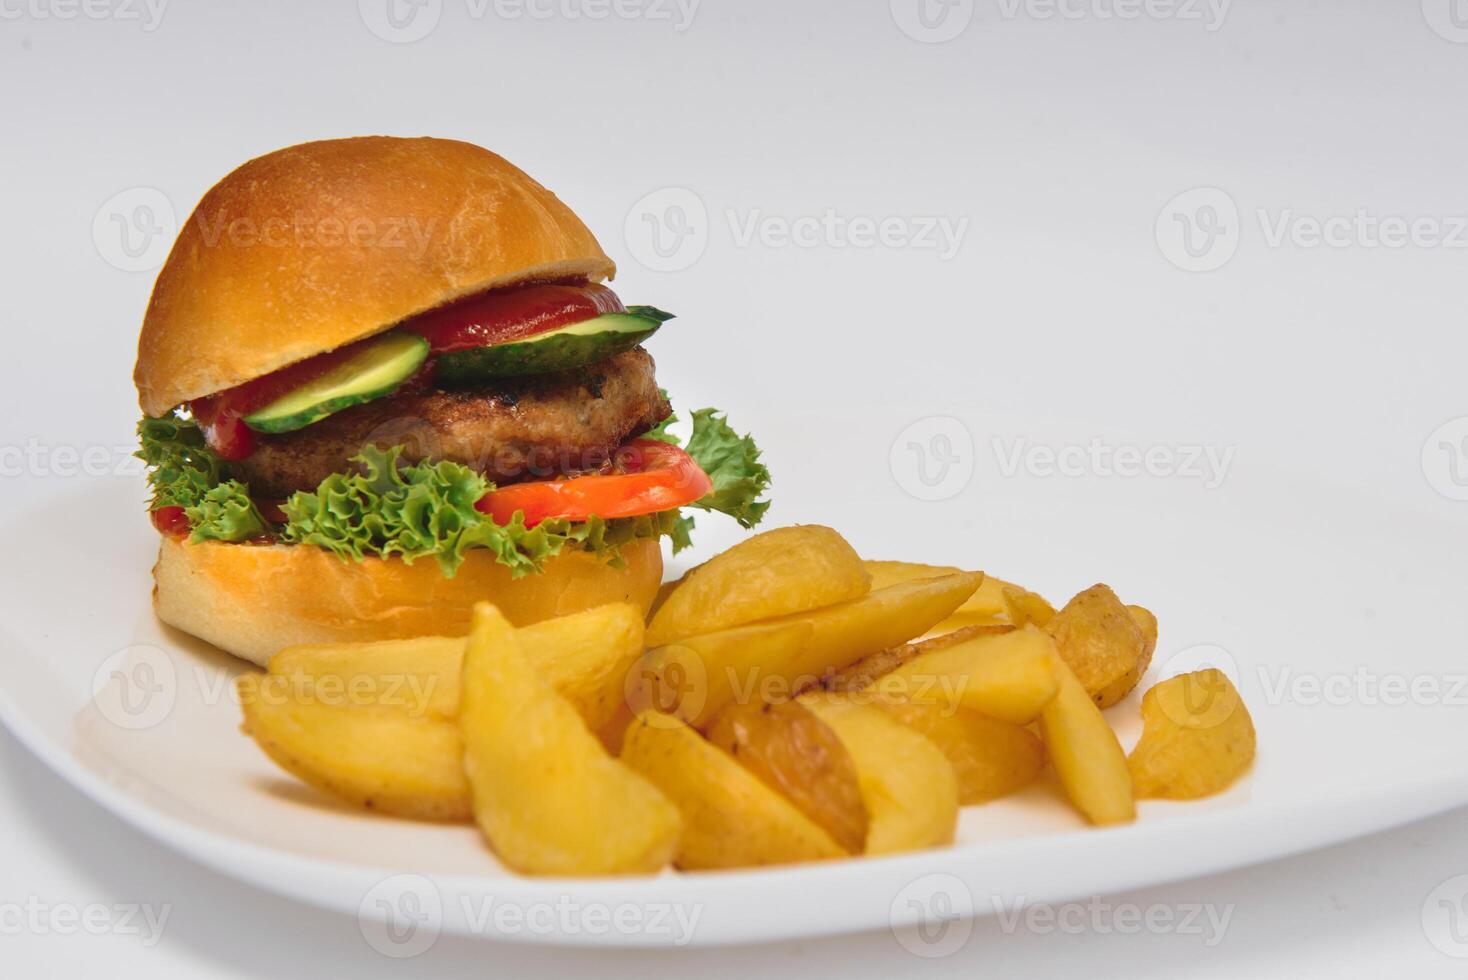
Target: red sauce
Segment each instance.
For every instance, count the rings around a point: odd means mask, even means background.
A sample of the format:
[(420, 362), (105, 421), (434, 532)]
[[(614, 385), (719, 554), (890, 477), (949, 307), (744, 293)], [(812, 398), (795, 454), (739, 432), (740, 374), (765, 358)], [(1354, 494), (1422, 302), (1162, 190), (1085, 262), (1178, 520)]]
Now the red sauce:
[[(431, 387), (435, 368), (434, 355), (518, 340), (607, 313), (625, 312), (625, 308), (614, 292), (604, 286), (582, 283), (544, 283), (497, 290), (467, 298), (404, 321), (397, 328), (418, 333), (429, 341), (432, 353), (421, 371), (402, 386), (410, 391)], [(258, 436), (242, 420), (285, 394), (323, 374), (354, 354), (366, 340), (298, 363), (235, 388), (189, 403), (190, 410), (202, 429), (209, 447), (225, 461), (245, 460), (254, 450)]]
[(191, 527), (184, 508), (176, 506), (165, 506), (152, 511), (150, 516), (153, 524), (158, 531), (171, 537), (184, 537), (190, 533)]
[(470, 297), (420, 315), (401, 324), (399, 328), (417, 333), (429, 340), (432, 353), (441, 354), (519, 340), (604, 314), (625, 312), (625, 308), (614, 292), (599, 284), (548, 283), (497, 290)]

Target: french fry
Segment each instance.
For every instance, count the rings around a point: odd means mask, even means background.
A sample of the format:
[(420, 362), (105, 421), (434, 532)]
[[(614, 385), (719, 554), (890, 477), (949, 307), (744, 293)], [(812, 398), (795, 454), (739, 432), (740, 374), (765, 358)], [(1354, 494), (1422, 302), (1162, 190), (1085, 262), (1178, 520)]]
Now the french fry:
[(287, 685), (271, 685), (267, 676), (251, 673), (237, 679), (245, 731), (283, 769), (321, 791), (345, 801), (389, 815), (425, 820), (464, 821), (471, 817), (469, 788), (462, 769), (462, 742), (456, 724), (432, 715), (416, 716), (396, 709), (323, 703), (302, 698)]
[(1042, 710), (1056, 695), (1059, 683), (1054, 665), (1054, 644), (1046, 634), (1031, 626), (1001, 634), (976, 636), (964, 642), (933, 650), (913, 659), (877, 682), (878, 689), (890, 693), (904, 692), (910, 698), (948, 697), (952, 702), (989, 717), (1014, 724), (1025, 724), (1036, 719)]
[(951, 844), (957, 827), (959, 790), (956, 776), (946, 757), (931, 741), (874, 706), (854, 703), (844, 696), (813, 690), (799, 699), (837, 733), (853, 757), (870, 822), (864, 852), (873, 856)]
[(1126, 823), (1135, 819), (1133, 785), (1126, 758), (1114, 733), (1082, 684), (1057, 654), (1054, 659), (1059, 682), (1057, 694), (1041, 712), (1040, 729), (1048, 752), (1065, 793), (1079, 812), (1096, 825)]
[(520, 649), (517, 633), (493, 606), (483, 603), (476, 607), (464, 662), (459, 724), (464, 743), (464, 770), (471, 788), (475, 818), (497, 854), (509, 867), (526, 874), (595, 875), (655, 872), (672, 860), (682, 823), (676, 806), (646, 779), (608, 754), (573, 706), (542, 680)]
[(1228, 676), (1215, 668), (1166, 679), (1149, 690), (1142, 699), (1143, 735), (1127, 760), (1138, 798), (1195, 799), (1221, 792), (1234, 782), (1252, 763), (1256, 749), (1256, 735), (1250, 714)]
[(647, 644), (653, 647), (664, 646), (685, 638), (847, 601), (865, 594), (870, 588), (869, 577), (853, 548), (833, 530), (816, 524), (775, 529), (752, 536), (694, 569), (663, 600), (647, 626)]
[(729, 868), (785, 864), (843, 857), (847, 852), (794, 805), (678, 719), (666, 716), (655, 720), (643, 715), (626, 732), (622, 761), (661, 789), (678, 806), (684, 828), (676, 849), (675, 864), (685, 870)]

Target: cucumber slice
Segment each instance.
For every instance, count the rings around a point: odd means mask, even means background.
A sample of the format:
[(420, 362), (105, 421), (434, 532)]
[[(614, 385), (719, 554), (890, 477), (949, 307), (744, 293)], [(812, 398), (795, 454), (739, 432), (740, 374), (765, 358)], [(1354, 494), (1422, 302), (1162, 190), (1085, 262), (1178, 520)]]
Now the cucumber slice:
[(244, 419), (249, 427), (258, 431), (277, 434), (298, 430), (346, 408), (385, 396), (417, 372), (428, 356), (429, 344), (425, 338), (411, 333), (394, 331), (383, 334), (366, 343), (360, 351), (325, 374), (295, 389)]
[(527, 339), (447, 354), (439, 357), (437, 379), (444, 384), (471, 385), (498, 378), (559, 372), (591, 364), (635, 347), (654, 333), (668, 316), (657, 311), (645, 313), (641, 307), (638, 313), (607, 314), (559, 328)]

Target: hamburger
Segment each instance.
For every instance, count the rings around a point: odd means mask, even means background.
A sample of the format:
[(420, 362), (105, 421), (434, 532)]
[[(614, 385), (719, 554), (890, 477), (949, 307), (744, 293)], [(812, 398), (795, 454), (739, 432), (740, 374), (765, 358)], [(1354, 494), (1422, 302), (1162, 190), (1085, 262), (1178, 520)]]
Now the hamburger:
[(663, 537), (677, 550), (688, 545), (692, 509), (724, 512), (748, 528), (762, 519), (769, 477), (757, 447), (711, 408), (693, 412), (686, 447), (667, 431), (675, 417), (645, 344), (672, 316), (652, 306), (628, 306), (606, 284), (616, 269), (585, 225), (556, 196), (504, 159), (478, 146), (452, 140), (366, 137), (299, 144), (247, 162), (210, 189), (185, 223), (158, 277), (142, 325), (135, 379), (142, 411), (139, 454), (149, 469), (151, 519), (161, 536), (153, 600), (160, 620), (257, 664), (291, 644), (467, 633), (473, 603), (489, 599), (517, 626), (616, 600), (649, 607), (661, 583)]

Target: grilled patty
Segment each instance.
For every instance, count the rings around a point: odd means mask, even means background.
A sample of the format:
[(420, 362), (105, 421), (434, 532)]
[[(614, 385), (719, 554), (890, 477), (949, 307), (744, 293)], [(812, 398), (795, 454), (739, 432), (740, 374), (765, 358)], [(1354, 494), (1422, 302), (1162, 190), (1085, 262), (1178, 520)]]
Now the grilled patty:
[(401, 393), (343, 411), (291, 434), (261, 437), (251, 457), (231, 465), (237, 477), (249, 485), (252, 495), (264, 499), (283, 498), (298, 490), (313, 490), (330, 475), (355, 469), (350, 459), (372, 444), (384, 449), (402, 445), (407, 462), (450, 460), (469, 466), (500, 485), (593, 471), (601, 467), (621, 444), (655, 426), (669, 415), (670, 407), (656, 385), (653, 358), (640, 347), (584, 368), (558, 374), (503, 380), (492, 387)]

